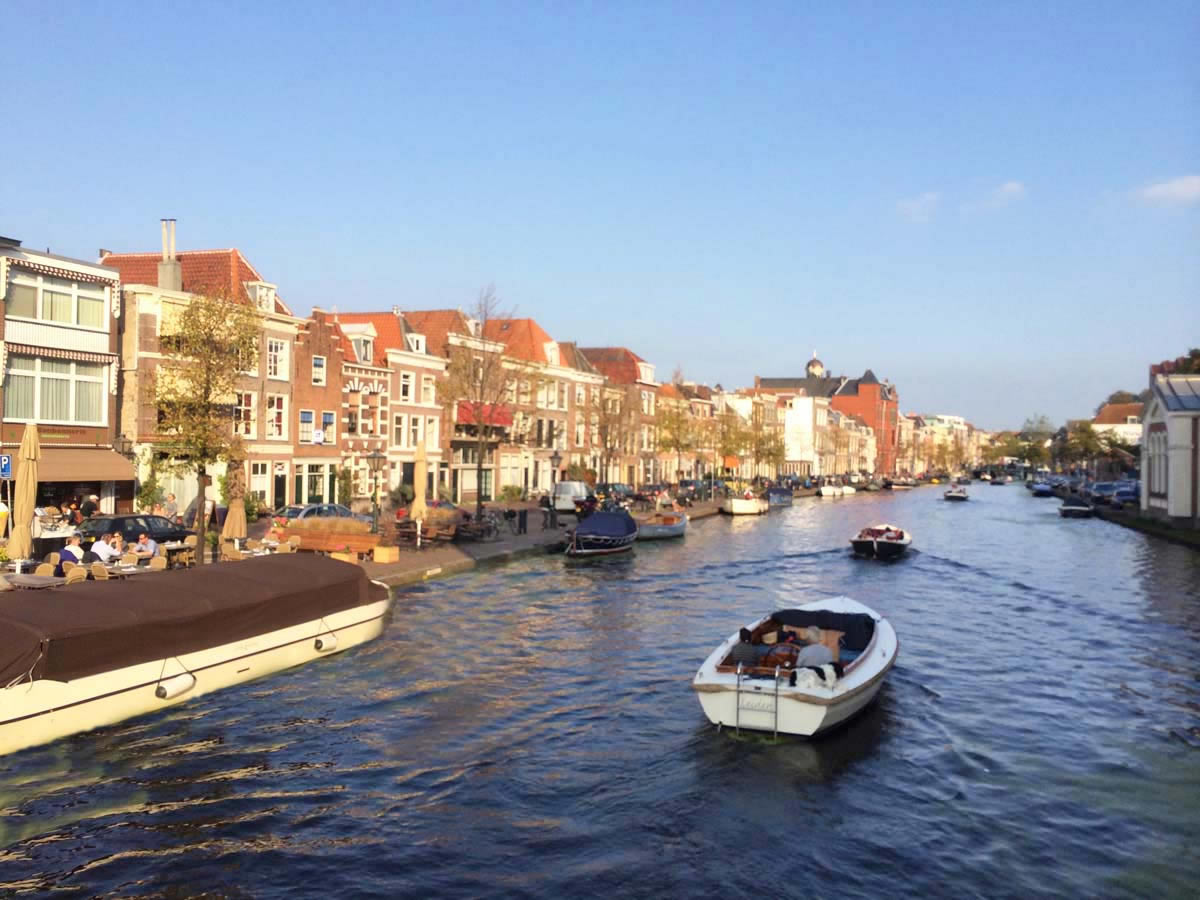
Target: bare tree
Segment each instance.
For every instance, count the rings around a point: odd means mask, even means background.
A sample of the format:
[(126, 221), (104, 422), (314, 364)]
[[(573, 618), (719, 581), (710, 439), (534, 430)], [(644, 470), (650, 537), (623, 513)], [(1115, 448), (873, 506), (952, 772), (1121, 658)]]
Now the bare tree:
[(634, 411), (626, 393), (601, 386), (592, 396), (590, 417), (595, 428), (595, 436), (601, 459), (601, 481), (609, 481), (612, 462), (626, 452), (636, 429)]
[(493, 285), (489, 285), (480, 291), (474, 304), (467, 313), (472, 325), (474, 340), (451, 344), (448, 349), (449, 363), (447, 370), (445, 396), (469, 411), (470, 422), (465, 424), (475, 439), (476, 459), (476, 517), (482, 513), (483, 497), (483, 474), (490, 444), (498, 444), (503, 429), (501, 422), (511, 411), (508, 407), (510, 398), (515, 398), (524, 369), (521, 364), (505, 356), (494, 346), (489, 346), (484, 339), (489, 321), (513, 317), (512, 311), (502, 311)]

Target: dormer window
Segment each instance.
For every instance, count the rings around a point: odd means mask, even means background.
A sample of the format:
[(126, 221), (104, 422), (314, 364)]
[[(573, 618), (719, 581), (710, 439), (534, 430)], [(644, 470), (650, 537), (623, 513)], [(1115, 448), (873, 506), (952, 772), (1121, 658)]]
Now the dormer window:
[(420, 353), (426, 352), (426, 339), (424, 335), (412, 333), (406, 336), (408, 347), (411, 352)]
[(1126, 416), (1126, 424), (1134, 425), (1140, 424), (1141, 419), (1137, 416)]
[(355, 337), (352, 342), (359, 361), (362, 362), (370, 362), (373, 354), (373, 339), (368, 337)]
[(555, 366), (560, 365), (559, 349), (557, 343), (553, 341), (547, 341), (544, 346), (545, 353), (548, 363)]
[(255, 308), (263, 312), (273, 312), (275, 308), (276, 292), (276, 285), (263, 282), (246, 282), (245, 285), (250, 301)]
[(654, 366), (651, 364), (643, 362), (638, 362), (639, 380), (646, 382), (654, 382)]

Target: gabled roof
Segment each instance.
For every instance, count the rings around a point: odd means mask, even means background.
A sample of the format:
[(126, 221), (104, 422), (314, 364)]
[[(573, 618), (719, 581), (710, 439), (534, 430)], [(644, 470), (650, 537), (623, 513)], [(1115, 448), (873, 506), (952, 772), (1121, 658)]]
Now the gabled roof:
[(1158, 394), (1167, 410), (1171, 412), (1200, 412), (1200, 375), (1156, 375), (1153, 380), (1155, 392)]
[[(265, 281), (238, 249), (183, 251), (176, 254), (181, 268), (182, 290), (189, 293), (222, 292), (249, 302), (244, 283)], [(124, 285), (137, 284), (158, 285), (158, 263), (162, 261), (161, 253), (120, 253), (104, 252), (99, 264), (119, 270)], [(292, 316), (291, 309), (276, 295), (276, 312)]]
[(559, 342), (560, 357), (563, 365), (589, 375), (596, 375), (600, 374), (582, 353), (574, 342)]
[(879, 384), (880, 382), (874, 374), (872, 370), (868, 368), (858, 382), (862, 384)]
[[(405, 320), (404, 316), (389, 312), (371, 312), (369, 313), (339, 313), (336, 317), (340, 325), (369, 324), (374, 327), (376, 334), (372, 349), (372, 361), (361, 361), (379, 366), (386, 365), (386, 351), (390, 349), (411, 352), (405, 337), (414, 331)], [(348, 360), (359, 361), (348, 338), (342, 342)]]
[(773, 393), (790, 392), (812, 397), (830, 397), (840, 392), (846, 383), (846, 379), (842, 376), (813, 376), (809, 375), (801, 378), (761, 378), (758, 382), (759, 389), (768, 391)]
[(1136, 416), (1140, 421), (1144, 410), (1144, 404), (1140, 402), (1130, 403), (1111, 403), (1103, 405), (1091, 424), (1107, 425), (1126, 424), (1128, 416)]
[(483, 333), (484, 338), (504, 344), (508, 356), (528, 362), (548, 364), (552, 361), (546, 355), (545, 344), (554, 341), (547, 332), (532, 318), (504, 318), (487, 320), (484, 324)]
[(645, 361), (625, 347), (610, 348), (580, 348), (580, 351), (597, 370), (611, 381), (623, 384), (633, 384), (641, 380), (638, 364)]
[(440, 310), (405, 311), (404, 316), (414, 331), (425, 335), (427, 348), (430, 352), (443, 358), (449, 359), (449, 343), (448, 338), (449, 334), (471, 335), (471, 331), (465, 314), (458, 310), (445, 309)]

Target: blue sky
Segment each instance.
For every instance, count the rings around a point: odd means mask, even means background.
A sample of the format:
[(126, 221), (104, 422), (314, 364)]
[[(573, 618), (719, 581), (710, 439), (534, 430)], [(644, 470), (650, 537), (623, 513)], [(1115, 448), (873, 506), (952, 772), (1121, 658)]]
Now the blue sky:
[(984, 428), (1015, 427), (1035, 411), (1060, 421), (1085, 415), (1112, 389), (1145, 387), (1148, 364), (1200, 344), (1200, 14), (1194, 3), (910, 4), (693, 4), (277, 4), (25, 5), (9, 11), (0, 232), (67, 255), (94, 258), (98, 249), (157, 250), (159, 217), (177, 217), (180, 250), (238, 246), (301, 315), (314, 305), (350, 310), (469, 306), (482, 286), (493, 282), (504, 303), (562, 340), (629, 346), (668, 376), (678, 364), (690, 379), (732, 387), (800, 372), (814, 348), (830, 370), (856, 376), (869, 367), (898, 386), (904, 411), (963, 414)]

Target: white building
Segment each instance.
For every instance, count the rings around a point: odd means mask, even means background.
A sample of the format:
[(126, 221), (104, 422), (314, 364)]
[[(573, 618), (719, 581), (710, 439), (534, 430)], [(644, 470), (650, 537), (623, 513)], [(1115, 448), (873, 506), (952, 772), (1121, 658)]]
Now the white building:
[(826, 397), (795, 396), (788, 399), (783, 418), (785, 454), (784, 471), (788, 474), (817, 477), (823, 474), (821, 459), (822, 442), (827, 430), (830, 402)]
[(1137, 402), (1132, 403), (1115, 403), (1105, 404), (1092, 421), (1093, 432), (1103, 436), (1112, 435), (1126, 444), (1137, 444), (1141, 442), (1143, 430), (1142, 417), (1145, 411), (1144, 404)]
[(1152, 396), (1143, 418), (1141, 508), (1143, 512), (1160, 517), (1175, 519), (1188, 519), (1200, 526), (1200, 375), (1162, 374), (1157, 366), (1152, 368)]

